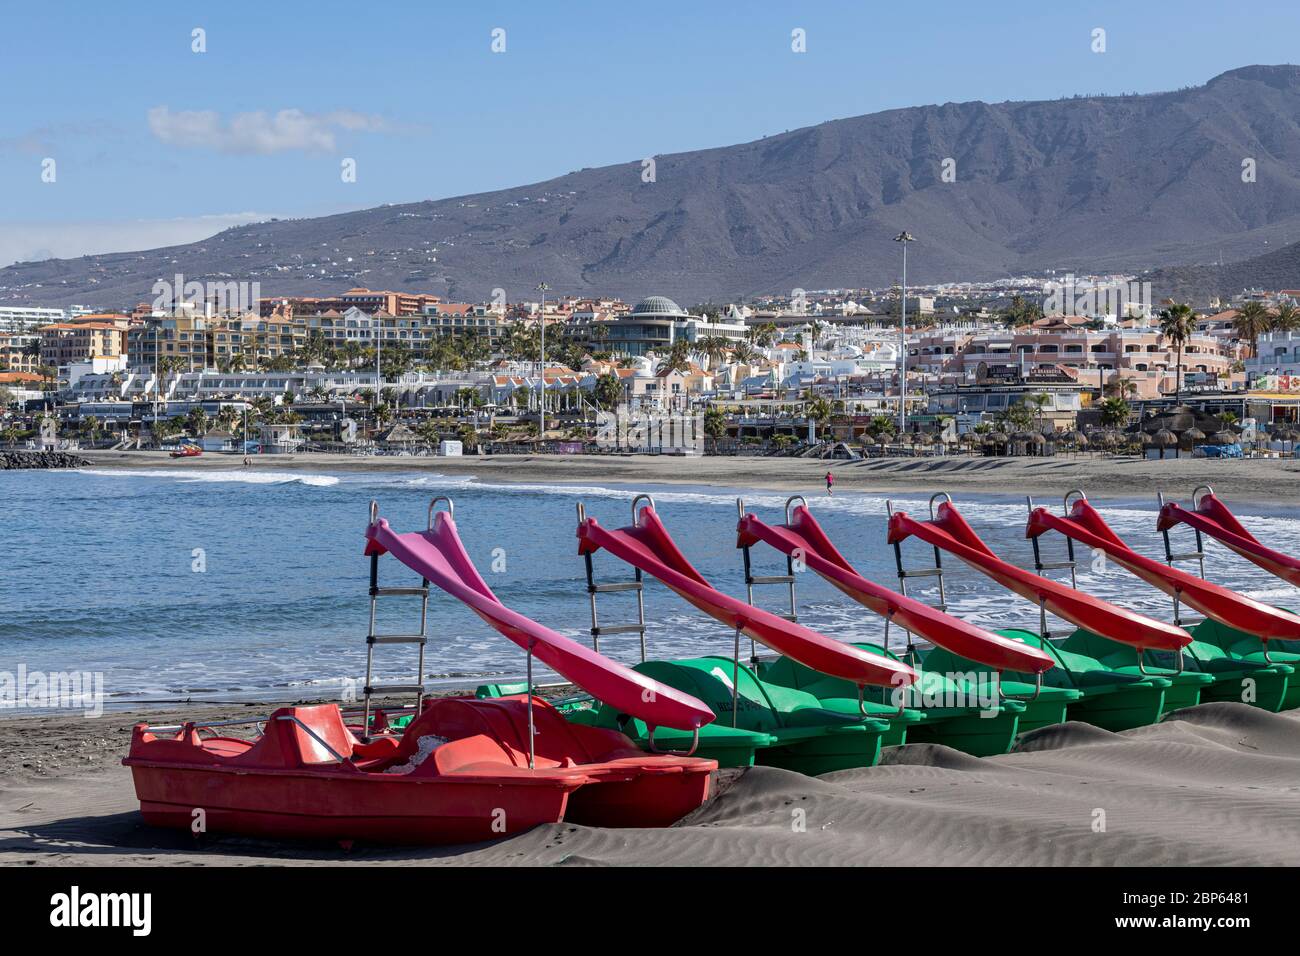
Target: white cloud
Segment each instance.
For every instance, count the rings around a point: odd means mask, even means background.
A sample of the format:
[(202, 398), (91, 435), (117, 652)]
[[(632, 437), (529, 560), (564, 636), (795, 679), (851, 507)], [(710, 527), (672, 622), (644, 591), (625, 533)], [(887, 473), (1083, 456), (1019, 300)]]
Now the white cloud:
[(271, 114), (261, 111), (235, 114), (226, 119), (215, 111), (173, 111), (165, 105), (148, 110), (148, 121), (151, 132), (160, 142), (183, 147), (209, 149), (225, 153), (265, 155), (289, 151), (332, 152), (336, 147), (335, 132), (384, 132), (390, 125), (380, 116), (345, 110), (314, 114), (288, 108)]
[(51, 223), (4, 223), (0, 231), (0, 268), (17, 262), (151, 249), (193, 242), (208, 238), (229, 227), (270, 219), (273, 214), (250, 212), (235, 213), (157, 220), (137, 220), (109, 222)]

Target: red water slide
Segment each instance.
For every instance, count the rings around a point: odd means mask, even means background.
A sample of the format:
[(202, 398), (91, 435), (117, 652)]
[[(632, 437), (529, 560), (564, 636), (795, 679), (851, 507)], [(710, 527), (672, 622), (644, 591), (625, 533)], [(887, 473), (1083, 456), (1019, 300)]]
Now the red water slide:
[(787, 512), (787, 524), (769, 526), (752, 513), (743, 513), (738, 524), (738, 545), (745, 548), (761, 540), (789, 556), (800, 558), (805, 565), (858, 603), (914, 634), (964, 657), (996, 669), (1028, 673), (1042, 673), (1054, 666), (1054, 659), (1044, 652), (1021, 642), (995, 634), (947, 614), (922, 602), (891, 590), (861, 576), (836, 548), (804, 503)]
[(1222, 624), (1258, 637), (1262, 640), (1300, 640), (1300, 617), (1262, 603), (1204, 579), (1135, 552), (1115, 533), (1081, 493), (1068, 506), (1068, 514), (1058, 515), (1043, 507), (1036, 508), (1031, 512), (1026, 530), (1026, 537), (1036, 537), (1049, 530), (1057, 530), (1087, 547), (1097, 549), (1151, 585), (1183, 602)]
[(1183, 629), (1119, 607), (1058, 582), (1033, 573), (1001, 559), (980, 539), (951, 501), (941, 502), (934, 517), (928, 521), (914, 519), (902, 510), (891, 514), (887, 540), (892, 544), (913, 536), (954, 555), (1008, 589), (1041, 606), (1055, 615), (1093, 633), (1142, 650), (1178, 650), (1191, 643), (1192, 637)]
[(519, 646), (528, 649), (552, 670), (623, 713), (642, 719), (649, 725), (693, 731), (715, 719), (712, 710), (697, 699), (612, 660), (506, 607), (487, 586), (466, 552), (449, 511), (438, 511), (429, 530), (400, 534), (392, 530), (384, 518), (377, 519), (367, 527), (367, 554), (389, 552), (406, 566), (470, 607), (481, 619)]
[(1172, 501), (1164, 503), (1159, 514), (1157, 529), (1163, 532), (1181, 523), (1185, 524), (1217, 540), (1242, 557), (1290, 584), (1300, 587), (1300, 559), (1265, 546), (1246, 529), (1222, 501), (1216, 497), (1211, 489), (1206, 488), (1206, 494), (1198, 496), (1193, 492), (1193, 508), (1189, 510)]
[(819, 672), (846, 679), (858, 685), (899, 686), (914, 683), (918, 675), (907, 664), (843, 643), (718, 591), (688, 562), (649, 503), (636, 511), (633, 525), (613, 530), (602, 528), (594, 518), (585, 518), (578, 526), (579, 550), (582, 555), (602, 549), (659, 580), (694, 607), (728, 626), (735, 628), (768, 647)]

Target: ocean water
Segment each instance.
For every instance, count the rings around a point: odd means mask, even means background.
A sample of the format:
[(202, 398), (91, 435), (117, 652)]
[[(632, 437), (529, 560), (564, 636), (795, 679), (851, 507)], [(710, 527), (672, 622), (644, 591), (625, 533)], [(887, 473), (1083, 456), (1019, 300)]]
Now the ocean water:
[[(716, 487), (614, 487), (492, 483), (428, 474), (313, 474), (259, 470), (0, 472), (4, 534), (0, 552), (0, 671), (100, 671), (109, 703), (182, 700), (285, 699), (336, 694), (345, 681), (364, 677), (368, 563), (362, 552), (370, 500), (397, 530), (423, 528), (432, 496), (451, 495), (461, 536), (490, 586), (507, 605), (579, 640), (590, 640), (584, 572), (574, 536), (578, 501), (607, 527), (628, 523), (633, 494), (647, 490), (686, 555), (718, 589), (744, 598), (741, 557), (735, 546), (736, 496), (769, 521), (776, 521), (787, 495)], [(433, 684), (462, 685), (523, 674), (524, 654), (449, 596), (437, 591), (431, 596), (426, 667)], [(893, 550), (885, 544), (886, 498), (842, 491), (831, 498), (810, 487), (810, 506), (833, 540), (864, 575), (891, 585), (896, 583)], [(651, 580), (645, 595), (652, 657), (731, 652), (733, 635)], [(1036, 626), (1038, 610), (948, 556), (947, 595), (950, 611), (986, 627)], [(800, 621), (844, 640), (880, 639), (883, 622), (808, 572), (798, 582)], [(1024, 497), (958, 495), (957, 503), (980, 535), (1004, 558), (1031, 567)], [(1283, 604), (1298, 604), (1294, 590), (1210, 541), (1209, 577), (1257, 598)], [(1170, 600), (1116, 566), (1098, 574), (1084, 565), (1079, 586), (1120, 604), (1167, 619)], [(1140, 552), (1162, 556), (1153, 496), (1142, 501), (1093, 498), (1117, 532)], [(1246, 524), (1282, 551), (1300, 552), (1300, 524), (1292, 509), (1238, 505)], [(377, 677), (396, 681), (413, 674), (413, 646), (378, 647)], [(407, 632), (417, 623), (418, 601), (398, 598), (380, 603), (382, 630)], [(600, 597), (603, 623), (632, 621), (636, 598), (615, 594)], [(635, 634), (604, 639), (601, 650), (628, 663), (639, 658)], [(631, 570), (603, 552), (595, 557), (599, 581), (627, 580)], [(762, 544), (753, 550), (757, 574), (783, 574), (783, 558)], [(414, 576), (387, 556), (381, 563), (384, 584), (415, 584)], [(771, 610), (785, 610), (785, 587), (757, 587), (756, 599)], [(892, 496), (896, 507), (924, 514), (928, 490)], [(930, 558), (929, 548), (912, 541), (904, 547), (911, 565)], [(911, 593), (933, 602), (937, 596), (932, 579), (918, 579)], [(1063, 557), (1063, 540), (1044, 538), (1048, 555)]]

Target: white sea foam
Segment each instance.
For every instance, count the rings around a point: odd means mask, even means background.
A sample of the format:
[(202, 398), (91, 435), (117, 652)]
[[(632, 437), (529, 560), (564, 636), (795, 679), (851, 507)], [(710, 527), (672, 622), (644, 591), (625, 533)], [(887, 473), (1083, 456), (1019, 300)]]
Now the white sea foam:
[(108, 477), (124, 477), (172, 479), (180, 483), (220, 483), (281, 484), (298, 483), (315, 487), (330, 487), (339, 483), (340, 478), (336, 476), (307, 473), (303, 474), (286, 471), (258, 471), (216, 470), (181, 473), (165, 470), (80, 469), (80, 473)]

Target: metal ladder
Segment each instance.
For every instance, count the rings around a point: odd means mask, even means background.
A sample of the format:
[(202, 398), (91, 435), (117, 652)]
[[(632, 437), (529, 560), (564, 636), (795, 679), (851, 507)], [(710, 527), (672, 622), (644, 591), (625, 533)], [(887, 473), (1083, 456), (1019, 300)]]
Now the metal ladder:
[[(594, 574), (593, 554), (587, 552), (584, 556), (586, 579), (586, 590), (589, 597), (591, 624), (590, 628), (593, 650), (600, 653), (600, 636), (635, 633), (639, 636), (641, 663), (646, 662), (646, 627), (643, 572), (639, 569), (634, 569), (634, 580), (625, 582), (597, 583)], [(598, 621), (597, 594), (634, 591), (637, 601), (637, 623), (610, 624), (603, 625)], [(648, 495), (640, 494), (633, 499), (632, 506), (634, 522), (638, 502), (645, 498), (653, 506), (653, 499)], [(579, 525), (585, 521), (585, 505), (580, 501), (576, 506)]]
[[(796, 592), (796, 584), (793, 557), (786, 555), (786, 575), (754, 575), (752, 571), (751, 546), (742, 545), (744, 577), (748, 605), (755, 606), (754, 593), (754, 585), (788, 585), (789, 613), (770, 612), (793, 623), (798, 623)], [(785, 507), (786, 523), (790, 522), (790, 508), (796, 500), (807, 506), (806, 499), (801, 495), (795, 495), (786, 500)], [(760, 659), (757, 652), (757, 645), (751, 636), (750, 666), (756, 667)], [(743, 518), (745, 514), (744, 500), (738, 497), (737, 502), (738, 518)]]
[[(900, 594), (907, 597), (907, 583), (908, 579), (932, 577), (936, 579), (939, 593), (939, 601), (932, 607), (942, 612), (946, 612), (947, 608), (942, 551), (938, 546), (932, 546), (934, 561), (934, 567), (907, 568), (904, 564), (900, 541), (894, 541), (893, 546)], [(912, 632), (905, 629), (907, 636), (905, 659), (915, 667), (916, 651), (912, 639)], [(945, 491), (931, 496), (929, 504), (930, 519), (934, 521), (934, 502), (942, 498), (951, 504), (951, 497)], [(892, 624), (892, 614), (886, 617), (884, 642), (885, 650), (889, 650), (889, 637)], [(887, 515), (891, 517), (893, 513), (892, 500), (886, 499)]]
[[(1198, 576), (1205, 579), (1205, 550), (1201, 531), (1196, 528), (1192, 529), (1195, 537), (1196, 549), (1188, 552), (1174, 553), (1169, 528), (1162, 530), (1162, 534), (1166, 563), (1173, 568), (1176, 562), (1194, 560), (1198, 562)], [(1181, 612), (1180, 592), (1176, 588), (1173, 599), (1174, 625), (1180, 627), (1200, 623), (1205, 617), (1184, 617)], [(1209, 493), (1213, 493), (1209, 485), (1202, 485), (1194, 489), (1192, 496), (1193, 508), (1197, 507), (1200, 492), (1204, 490)], [(1165, 500), (1163, 492), (1157, 492), (1158, 507), (1164, 508)], [(1267, 653), (1267, 643), (1264, 649)]]
[[(1030, 538), (1033, 551), (1035, 573), (1041, 576), (1046, 571), (1068, 570), (1070, 574), (1070, 586), (1077, 591), (1077, 559), (1074, 540), (1068, 536), (1064, 536), (1067, 554), (1067, 560), (1047, 562), (1043, 560), (1041, 549), (1041, 536)], [(1045, 641), (1050, 640), (1053, 636), (1047, 625), (1047, 614), (1045, 601), (1039, 600), (1040, 618), (1040, 638)], [(1028, 511), (1031, 515), (1035, 507), (1031, 496), (1026, 495), (1026, 505)], [(1068, 515), (1070, 496), (1076, 493), (1072, 491), (1066, 494), (1063, 500), (1064, 507)]]
[[(379, 553), (370, 555), (369, 588), (369, 627), (366, 639), (367, 647), (366, 672), (364, 688), (364, 705), (363, 732), (368, 740), (373, 696), (391, 694), (398, 695), (410, 693), (415, 695), (414, 710), (416, 717), (420, 712), (424, 691), (424, 667), (429, 589), (429, 581), (423, 578), (419, 587), (380, 587), (379, 582)], [(374, 648), (380, 644), (417, 644), (418, 648), (416, 682), (412, 684), (373, 684)], [(421, 599), (419, 631), (415, 633), (376, 633), (377, 604), (380, 598), (417, 596)], [(439, 497), (430, 502), (428, 528), (432, 528), (435, 507), (440, 500), (446, 502), (448, 515), (452, 513), (453, 506), (449, 498)], [(372, 499), (370, 506), (370, 520), (372, 525), (378, 518), (378, 503)]]
[[(1068, 560), (1060, 562), (1043, 562), (1041, 557), (1039, 537), (1032, 538), (1036, 572), (1041, 575), (1042, 571), (1068, 569), (1070, 573), (1071, 587), (1077, 590), (1077, 561), (1073, 539), (1064, 534), (1066, 544)], [(1044, 641), (1050, 640), (1051, 634), (1047, 627), (1045, 601), (1040, 599), (1040, 630)], [(1063, 496), (1063, 512), (1068, 518), (1071, 499), (1076, 495), (1082, 500), (1087, 500), (1085, 495), (1080, 489), (1072, 489)], [(1141, 674), (1147, 674), (1145, 653), (1141, 650), (1136, 650), (1136, 664)], [(1176, 653), (1173, 668), (1180, 674), (1184, 668), (1184, 661), (1182, 653)], [(1031, 496), (1026, 495), (1027, 509), (1031, 515), (1035, 507)], [(1175, 624), (1178, 624), (1179, 602), (1176, 595), (1174, 601)], [(1149, 649), (1148, 654), (1166, 653)]]

